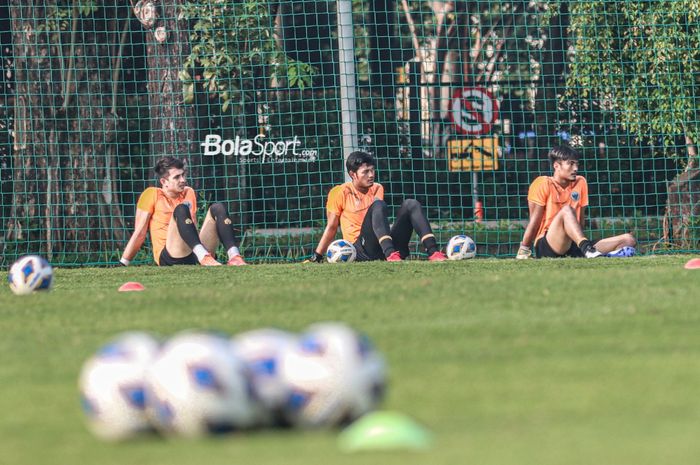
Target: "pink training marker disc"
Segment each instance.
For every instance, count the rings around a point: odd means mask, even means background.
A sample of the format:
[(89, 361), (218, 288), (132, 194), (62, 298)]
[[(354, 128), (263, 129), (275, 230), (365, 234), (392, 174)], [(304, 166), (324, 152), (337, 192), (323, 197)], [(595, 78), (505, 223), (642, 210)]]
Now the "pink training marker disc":
[(127, 282), (125, 283), (119, 287), (118, 291), (122, 292), (135, 291), (142, 291), (146, 288), (140, 283), (138, 282)]
[(696, 269), (700, 268), (700, 258), (690, 259), (685, 265), (684, 268), (687, 269)]

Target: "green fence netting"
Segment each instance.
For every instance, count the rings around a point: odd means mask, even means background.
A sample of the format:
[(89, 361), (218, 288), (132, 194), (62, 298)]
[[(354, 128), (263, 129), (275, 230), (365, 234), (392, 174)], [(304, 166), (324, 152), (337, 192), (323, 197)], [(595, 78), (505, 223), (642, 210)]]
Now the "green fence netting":
[[(136, 200), (145, 187), (157, 185), (151, 167), (164, 154), (186, 159), (190, 184), (197, 190), (201, 210), (214, 201), (226, 202), (242, 239), (242, 250), (250, 262), (292, 261), (310, 254), (324, 227), (326, 195), (332, 186), (345, 181), (343, 159), (351, 150), (369, 150), (377, 159), (378, 177), (393, 208), (409, 197), (420, 200), (443, 245), (452, 234), (465, 233), (476, 239), (480, 256), (513, 256), (528, 218), (526, 193), (534, 177), (551, 172), (546, 155), (550, 147), (565, 143), (579, 149), (591, 192), (590, 227), (592, 237), (634, 231), (642, 253), (699, 250), (700, 230), (697, 144), (700, 100), (700, 8), (697, 1), (513, 1), (319, 0), (279, 1), (87, 0), (73, 1), (11, 0), (0, 5), (2, 77), (0, 99), (0, 261), (4, 266), (25, 253), (39, 253), (60, 266), (115, 263), (132, 231)], [(137, 261), (151, 262), (147, 249)]]

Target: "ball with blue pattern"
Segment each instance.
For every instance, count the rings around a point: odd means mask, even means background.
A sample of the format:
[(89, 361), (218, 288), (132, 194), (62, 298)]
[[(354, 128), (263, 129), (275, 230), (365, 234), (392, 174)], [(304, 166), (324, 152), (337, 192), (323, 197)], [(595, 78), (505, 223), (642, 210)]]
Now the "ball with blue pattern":
[(275, 328), (261, 328), (244, 332), (236, 335), (232, 341), (233, 349), (246, 365), (258, 399), (256, 403), (256, 426), (283, 426), (286, 422), (283, 416), (283, 410), (289, 394), (288, 387), (279, 374), (279, 364), (282, 355), (296, 345), (298, 341), (298, 335)]
[(289, 393), (285, 407), (285, 415), (291, 425), (308, 428), (333, 427), (354, 420), (377, 407), (383, 398), (386, 382), (386, 364), (384, 358), (374, 347), (366, 336), (341, 322), (323, 322), (309, 326), (299, 339), (298, 343), (282, 355), (279, 368), (280, 376), (288, 386)]
[(353, 262), (356, 258), (356, 250), (353, 244), (343, 239), (339, 239), (332, 242), (329, 246), (326, 253), (326, 258), (329, 263), (348, 263)]
[(145, 377), (145, 396), (146, 414), (155, 428), (163, 434), (190, 437), (196, 437), (227, 432), (253, 426), (256, 420), (254, 407), (257, 397), (248, 375), (247, 367), (235, 352), (229, 339), (214, 333), (191, 331), (179, 334), (170, 339), (157, 355), (149, 367)]
[(446, 249), (446, 254), (449, 260), (457, 260), (470, 259), (475, 257), (477, 251), (475, 242), (468, 235), (459, 235), (453, 236), (448, 243)]
[(627, 258), (636, 255), (636, 248), (629, 246), (625, 246), (613, 251), (606, 254), (607, 257), (616, 258)]
[(133, 331), (118, 335), (101, 348), (84, 363), (79, 379), (80, 401), (88, 429), (101, 440), (118, 441), (129, 439), (151, 430), (145, 411), (144, 377), (147, 369), (159, 349), (159, 341), (153, 336), (144, 332)]
[(28, 255), (20, 258), (11, 265), (8, 275), (8, 281), (11, 291), (17, 295), (27, 295), (37, 291), (46, 291), (50, 290), (53, 282), (53, 269), (47, 260), (40, 256), (36, 255)]

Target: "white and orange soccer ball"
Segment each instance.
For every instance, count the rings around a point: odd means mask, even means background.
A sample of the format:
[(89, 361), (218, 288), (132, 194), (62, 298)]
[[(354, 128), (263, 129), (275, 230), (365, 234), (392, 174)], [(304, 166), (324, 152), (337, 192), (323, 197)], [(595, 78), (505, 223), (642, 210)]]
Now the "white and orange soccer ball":
[(356, 250), (353, 244), (343, 239), (339, 239), (332, 242), (329, 246), (326, 253), (326, 258), (329, 263), (348, 263), (353, 262), (356, 258)]
[(100, 349), (83, 364), (79, 380), (79, 388), (83, 410), (89, 430), (99, 438), (112, 441), (128, 439), (151, 429), (145, 414), (144, 403), (144, 377), (147, 369), (159, 349), (159, 342), (150, 334), (142, 332), (129, 332), (119, 335)]
[(8, 281), (11, 291), (18, 295), (26, 295), (35, 291), (50, 290), (53, 280), (53, 269), (47, 260), (37, 255), (27, 255), (20, 258), (11, 265), (8, 276)]
[(456, 235), (451, 238), (448, 243), (446, 249), (446, 254), (449, 260), (457, 260), (470, 259), (475, 257), (477, 251), (475, 242), (467, 235)]
[(289, 388), (289, 395), (285, 408), (288, 421), (293, 425), (307, 428), (332, 427), (351, 421), (374, 409), (383, 398), (386, 382), (386, 367), (384, 359), (367, 338), (344, 323), (327, 322), (312, 325), (301, 336), (297, 345), (283, 354), (280, 365), (280, 375)]

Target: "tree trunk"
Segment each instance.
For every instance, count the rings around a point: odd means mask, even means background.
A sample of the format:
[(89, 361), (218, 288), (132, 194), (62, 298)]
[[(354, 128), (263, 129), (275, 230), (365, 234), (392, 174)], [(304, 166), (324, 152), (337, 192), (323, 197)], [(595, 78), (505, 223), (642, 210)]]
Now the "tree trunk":
[(395, 94), (394, 77), (397, 61), (395, 57), (397, 47), (393, 29), (394, 21), (395, 2), (391, 0), (373, 0), (370, 4), (370, 22), (367, 27), (369, 33), (370, 49), (369, 54), (370, 80), (371, 87), (383, 98), (393, 98)]
[(162, 0), (157, 19), (145, 36), (147, 41), (148, 88), (151, 128), (151, 166), (155, 166), (155, 161), (164, 156), (173, 156), (187, 160), (190, 183), (195, 189), (203, 187), (201, 176), (202, 159), (196, 112), (195, 106), (184, 102), (183, 93), (183, 84), (178, 75), (184, 67), (184, 61), (190, 54), (189, 38), (190, 30), (188, 21), (178, 19), (179, 8), (183, 1), (179, 0)]
[(696, 249), (697, 243), (691, 230), (696, 227), (700, 212), (700, 163), (696, 146), (687, 136), (686, 143), (688, 150), (688, 162), (685, 170), (677, 175), (668, 185), (668, 192), (667, 205), (664, 220), (664, 241), (685, 249)]
[[(553, 16), (547, 30), (548, 38), (542, 54), (542, 73), (536, 97), (534, 113), (530, 114), (527, 119), (534, 120), (535, 130), (538, 140), (538, 146), (551, 147), (558, 144), (559, 139), (556, 134), (562, 114), (559, 101), (564, 93), (566, 66), (569, 61), (567, 57), (569, 20), (568, 1), (560, 2), (559, 13)], [(528, 158), (532, 155), (528, 149)], [(522, 128), (528, 130), (532, 128)]]
[[(96, 252), (112, 251), (115, 242), (122, 242), (124, 232), (120, 217), (114, 218), (111, 207), (118, 204), (116, 195), (102, 196), (106, 181), (111, 184), (113, 177), (106, 157), (116, 140), (118, 122), (116, 115), (108, 114), (112, 100), (111, 81), (110, 43), (118, 26), (115, 18), (81, 18), (74, 7), (67, 31), (53, 31), (48, 29), (47, 17), (56, 2), (42, 1), (12, 0), (11, 7), (16, 94), (13, 169), (13, 205), (6, 231), (6, 240), (17, 243), (17, 252), (45, 253), (50, 260), (57, 254), (70, 254), (84, 262), (97, 259)], [(100, 8), (101, 15), (115, 9)]]

